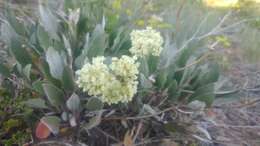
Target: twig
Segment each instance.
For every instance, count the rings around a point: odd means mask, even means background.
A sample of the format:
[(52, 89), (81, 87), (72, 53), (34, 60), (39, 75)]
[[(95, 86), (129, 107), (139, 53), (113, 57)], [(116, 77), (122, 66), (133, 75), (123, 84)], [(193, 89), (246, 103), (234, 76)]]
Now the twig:
[(196, 39), (200, 40), (206, 37), (210, 36), (214, 34), (217, 34), (215, 33), (219, 31), (216, 30), (220, 29), (223, 24), (227, 18), (231, 15), (232, 11), (229, 11), (221, 20), (216, 26), (217, 27), (215, 27), (209, 32), (208, 33), (201, 36)]
[(234, 107), (236, 108), (241, 108), (250, 106), (255, 104), (259, 102), (260, 102), (260, 99), (257, 99), (252, 101), (248, 103), (247, 103), (240, 105)]
[(68, 143), (56, 141), (47, 141), (43, 142), (40, 142), (39, 145), (50, 145), (48, 144), (52, 145), (57, 144), (55, 145), (59, 144), (67, 146), (73, 146), (73, 145)]
[(176, 70), (176, 72), (182, 71), (185, 70), (185, 69), (190, 67), (199, 63), (208, 57), (211, 53), (210, 51), (206, 53), (198, 59), (191, 63), (183, 67)]
[(192, 40), (196, 39), (197, 36), (201, 29), (201, 28), (203, 25), (207, 20), (210, 15), (209, 14), (206, 16), (205, 17), (199, 25), (196, 31), (192, 36), (190, 39), (185, 42), (184, 43), (180, 49), (179, 48), (178, 52), (184, 49)]
[(152, 114), (145, 115), (143, 116), (127, 117), (117, 117), (103, 118), (102, 120), (106, 121), (111, 120), (137, 120), (149, 118), (159, 115), (172, 110), (185, 114), (191, 114), (194, 112), (190, 112), (184, 111), (178, 108), (178, 107), (173, 106), (168, 108), (167, 108), (159, 112)]
[(119, 143), (121, 141), (119, 140), (113, 136), (102, 130), (96, 127), (94, 128), (96, 129), (104, 135), (109, 138)]
[(259, 20), (260, 18), (259, 16), (259, 18), (255, 18), (245, 19), (232, 24), (219, 30), (219, 32), (222, 32), (226, 30), (241, 24), (252, 21)]
[(166, 95), (156, 107), (159, 107), (166, 102), (169, 97), (167, 96)]
[(135, 136), (133, 138), (134, 143), (135, 142), (142, 128), (143, 124), (143, 123), (144, 122), (140, 121), (137, 128)]
[(162, 111), (152, 114), (142, 116), (128, 117), (117, 117), (105, 118), (101, 119), (106, 121), (109, 120), (137, 120), (149, 118), (156, 116), (156, 115), (160, 115), (161, 114), (175, 109), (175, 107), (169, 107), (171, 108), (167, 108)]
[(258, 126), (242, 125), (231, 125), (219, 124), (215, 124), (217, 125), (212, 125), (212, 127), (221, 127), (234, 128), (251, 128), (255, 129), (255, 128), (259, 129), (260, 127), (260, 125)]

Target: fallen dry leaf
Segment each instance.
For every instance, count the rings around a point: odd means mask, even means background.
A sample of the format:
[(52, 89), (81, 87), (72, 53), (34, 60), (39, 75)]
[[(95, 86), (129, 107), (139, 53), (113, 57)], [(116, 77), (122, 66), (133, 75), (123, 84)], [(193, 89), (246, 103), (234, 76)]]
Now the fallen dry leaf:
[(43, 123), (40, 121), (37, 125), (35, 134), (37, 138), (42, 139), (46, 139), (51, 133), (51, 132), (47, 126)]

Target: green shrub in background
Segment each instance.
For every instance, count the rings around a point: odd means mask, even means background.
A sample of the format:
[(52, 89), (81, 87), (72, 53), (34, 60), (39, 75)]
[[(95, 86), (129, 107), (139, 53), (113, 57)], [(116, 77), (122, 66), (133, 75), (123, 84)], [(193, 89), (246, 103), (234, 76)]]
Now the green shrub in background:
[[(150, 137), (155, 137), (162, 134), (167, 136), (177, 132), (186, 133), (175, 126), (177, 121), (179, 127), (186, 129), (185, 123), (175, 114), (185, 109), (200, 110), (211, 105), (214, 99), (214, 83), (218, 80), (219, 74), (218, 67), (213, 61), (204, 61), (211, 53), (206, 44), (208, 36), (217, 35), (214, 28), (219, 27), (216, 23), (219, 17), (203, 15), (195, 19), (184, 17), (190, 10), (185, 7), (184, 12), (172, 19), (164, 15), (165, 21), (175, 27), (162, 29), (161, 33), (151, 28), (136, 30), (135, 25), (139, 19), (138, 10), (132, 10), (116, 13), (113, 7), (119, 7), (120, 4), (112, 4), (104, 0), (96, 1), (76, 1), (65, 0), (62, 10), (55, 10), (48, 5), (39, 5), (39, 18), (28, 21), (17, 19), (11, 9), (6, 9), (4, 22), (1, 26), (1, 39), (5, 41), (12, 56), (16, 60), (14, 64), (1, 64), (0, 73), (7, 78), (13, 75), (22, 79), (21, 85), (37, 96), (23, 102), (27, 106), (35, 109), (39, 118), (40, 123), (36, 129), (36, 135), (40, 136), (39, 125), (44, 124), (55, 136), (61, 135), (64, 128), (68, 128), (70, 132), (70, 137), (81, 139), (81, 135), (87, 132), (87, 143), (101, 143), (95, 140), (95, 135), (101, 131), (111, 132), (112, 137), (108, 143), (116, 143), (118, 139), (123, 139), (124, 134), (143, 122), (143, 136)], [(141, 142), (141, 137), (131, 138), (134, 143)], [(120, 134), (116, 136), (115, 129), (119, 130)], [(206, 24), (209, 20), (213, 24)], [(134, 1), (139, 5), (139, 1)], [(174, 13), (178, 13), (178, 8)], [(130, 136), (126, 134), (125, 138)]]
[[(21, 89), (14, 89), (14, 86), (11, 81), (5, 80), (1, 82), (3, 87), (0, 88), (0, 128), (1, 126), (0, 133), (0, 145), (9, 146), (17, 144), (18, 145), (22, 145), (30, 140), (31, 129), (29, 127), (30, 124), (35, 122), (35, 120), (31, 117), (30, 116), (33, 110), (23, 104), (23, 102), (31, 97), (30, 92)], [(26, 123), (27, 120), (31, 122)], [(17, 95), (18, 91), (19, 90), (19, 94)]]

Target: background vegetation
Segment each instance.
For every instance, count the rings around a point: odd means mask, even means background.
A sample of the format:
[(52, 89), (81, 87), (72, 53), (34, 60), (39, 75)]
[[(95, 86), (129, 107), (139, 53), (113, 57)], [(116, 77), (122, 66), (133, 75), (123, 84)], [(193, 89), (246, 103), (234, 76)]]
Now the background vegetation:
[[(116, 111), (115, 116), (128, 116), (132, 118), (161, 112), (172, 104), (181, 104), (186, 106), (191, 100), (178, 100), (182, 97), (186, 97), (200, 99), (210, 105), (213, 101), (215, 91), (211, 83), (217, 81), (218, 76), (217, 72), (218, 67), (213, 63), (217, 61), (223, 71), (222, 75), (229, 72), (234, 65), (247, 63), (258, 64), (260, 55), (259, 42), (260, 30), (259, 5), (248, 1), (239, 1), (238, 7), (232, 8), (217, 8), (207, 7), (200, 1), (165, 0), (159, 1), (129, 1), (116, 0), (105, 3), (93, 1), (93, 5), (80, 5), (66, 1), (64, 14), (54, 11), (62, 4), (51, 1), (45, 4), (49, 10), (42, 6), (42, 12), (23, 4), (12, 4), (10, 8), (1, 19), (2, 23), (2, 38), (6, 43), (1, 46), (1, 56), (1, 70), (2, 76), (0, 96), (0, 128), (0, 136), (2, 140), (0, 144), (7, 145), (15, 144), (20, 145), (31, 140), (30, 134), (34, 133), (37, 121), (54, 111), (56, 116), (62, 118), (63, 109), (53, 110), (54, 105), (45, 99), (48, 109), (45, 104), (36, 104), (31, 99), (42, 102), (38, 100), (42, 93), (37, 89), (36, 84), (46, 81), (59, 88), (69, 97), (74, 91), (82, 98), (84, 94), (76, 90), (65, 92), (72, 87), (66, 87), (63, 80), (58, 81), (51, 72), (44, 70), (37, 71), (38, 62), (36, 58), (40, 58), (51, 67), (50, 62), (44, 58), (49, 44), (53, 45), (54, 49), (67, 48), (75, 48), (72, 58), (73, 65), (69, 66), (70, 61), (68, 57), (68, 74), (78, 69), (82, 62), (80, 52), (86, 48), (94, 50), (98, 48), (114, 48), (105, 50), (102, 54), (114, 56), (125, 54), (129, 44), (127, 36), (131, 29), (139, 29), (149, 26), (161, 31), (165, 39), (165, 50), (160, 59), (164, 66), (174, 58), (174, 71), (170, 70), (165, 71), (163, 68), (155, 69), (153, 60), (147, 61), (148, 65), (142, 69), (143, 76), (140, 81), (142, 88), (156, 91), (157, 96), (163, 98), (165, 90), (171, 99), (161, 107), (155, 107), (156, 101), (146, 102), (145, 98), (154, 96), (145, 91), (138, 95), (144, 97), (143, 102), (136, 101), (138, 106), (130, 110), (122, 106), (117, 107), (123, 112)], [(83, 118), (87, 125), (91, 127), (87, 133), (82, 133), (81, 141), (94, 144), (98, 136), (110, 137), (110, 142), (127, 142), (135, 142), (141, 144), (146, 140), (139, 138), (132, 138), (131, 130), (137, 130), (139, 126), (144, 124), (145, 129), (152, 129), (144, 132), (149, 138), (145, 139), (150, 143), (157, 139), (166, 140), (165, 135), (176, 138), (175, 142), (189, 145), (203, 143), (207, 143), (208, 132), (204, 130), (185, 129), (191, 123), (196, 122), (196, 117), (188, 117), (179, 110), (181, 116), (173, 121), (166, 119), (176, 116), (166, 112), (165, 119), (158, 120), (159, 116), (155, 116), (155, 120), (151, 123), (145, 120), (136, 121), (102, 122), (101, 126), (94, 128), (97, 124), (98, 113), (86, 111), (80, 113), (91, 114)], [(4, 18), (7, 19), (14, 30), (19, 36), (18, 43), (28, 43), (29, 48), (19, 48), (25, 51), (15, 50), (8, 51), (8, 37), (13, 30), (5, 31), (9, 28), (4, 26)], [(78, 26), (72, 26), (65, 20), (69, 12), (66, 7), (74, 8), (81, 7), (82, 12)], [(52, 13), (60, 20), (59, 28), (53, 30), (54, 20), (50, 20)], [(65, 126), (61, 135), (70, 135), (76, 131)], [(158, 71), (159, 76), (155, 78), (156, 82), (152, 85), (148, 77)], [(90, 33), (90, 45), (86, 46), (85, 33)], [(91, 58), (100, 52), (84, 54)], [(39, 22), (44, 25), (38, 25), (38, 15), (42, 16)], [(24, 59), (25, 52), (29, 52), (29, 57)], [(58, 38), (49, 42), (48, 37)], [(29, 102), (30, 107), (24, 105), (25, 101)], [(89, 132), (93, 135), (85, 139)], [(162, 120), (171, 123), (161, 124)], [(119, 130), (112, 132), (114, 126)], [(81, 102), (86, 105), (90, 100)], [(104, 109), (113, 111), (109, 106)], [(103, 31), (100, 25), (106, 25)], [(107, 14), (104, 22), (103, 13)], [(167, 80), (173, 76), (175, 80)], [(45, 21), (44, 15), (49, 15)], [(178, 49), (184, 50), (178, 54)], [(13, 19), (16, 15), (18, 22)], [(68, 56), (67, 50), (60, 50), (65, 52)], [(22, 129), (17, 132), (13, 129)], [(119, 132), (122, 136), (116, 136)], [(12, 54), (14, 58), (8, 57)], [(91, 123), (93, 117), (95, 122)], [(14, 45), (13, 41), (9, 45)], [(195, 79), (200, 81), (195, 83)], [(200, 136), (194, 138), (194, 135)]]

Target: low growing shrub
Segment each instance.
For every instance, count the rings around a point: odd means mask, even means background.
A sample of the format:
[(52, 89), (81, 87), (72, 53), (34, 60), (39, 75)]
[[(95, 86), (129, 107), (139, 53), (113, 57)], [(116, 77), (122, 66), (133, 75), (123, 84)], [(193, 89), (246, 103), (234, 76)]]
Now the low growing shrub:
[[(200, 130), (191, 130), (192, 122), (191, 113), (202, 110), (206, 107), (210, 107), (214, 99), (214, 84), (218, 79), (219, 74), (217, 65), (209, 60), (203, 61), (211, 52), (205, 48), (205, 39), (186, 40), (184, 47), (176, 47), (176, 41), (180, 38), (171, 39), (172, 34), (149, 27), (137, 28), (133, 26), (138, 18), (138, 11), (130, 16), (124, 13), (115, 14), (106, 1), (76, 1), (65, 0), (62, 10), (55, 10), (47, 5), (39, 5), (39, 18), (27, 20), (17, 19), (10, 9), (6, 9), (5, 18), (1, 28), (1, 39), (4, 40), (9, 49), (9, 53), (16, 61), (12, 64), (1, 64), (1, 73), (7, 78), (14, 75), (23, 80), (22, 85), (36, 96), (23, 103), (29, 107), (33, 108), (39, 119), (35, 126), (35, 134), (38, 139), (44, 139), (52, 135), (57, 137), (69, 135), (68, 141), (73, 140), (85, 141), (89, 144), (104, 145), (107, 137), (109, 143), (123, 143), (127, 145), (142, 143), (147, 138), (151, 140), (155, 137), (161, 138), (168, 137), (178, 138), (177, 134), (192, 135)], [(179, 31), (184, 30), (181, 26)]]

